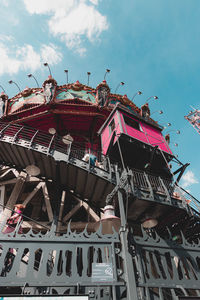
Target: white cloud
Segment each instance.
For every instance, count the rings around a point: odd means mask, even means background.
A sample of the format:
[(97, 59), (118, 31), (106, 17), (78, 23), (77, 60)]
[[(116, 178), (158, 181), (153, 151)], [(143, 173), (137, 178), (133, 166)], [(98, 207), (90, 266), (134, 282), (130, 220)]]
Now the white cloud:
[(24, 3), (27, 10), (30, 14), (37, 14), (58, 13), (64, 10), (65, 11), (67, 11), (77, 3), (77, 0), (42, 0), (24, 0)]
[(13, 41), (14, 40), (13, 36), (9, 35), (0, 34), (0, 41), (7, 42)]
[(17, 73), (19, 70), (20, 66), (20, 62), (19, 60), (12, 57), (8, 55), (9, 51), (9, 48), (2, 44), (0, 44), (0, 74), (8, 73), (9, 74)]
[(193, 184), (195, 184), (199, 183), (198, 179), (196, 178), (194, 173), (193, 172), (189, 170), (189, 171), (186, 172), (182, 177), (182, 186), (185, 188)]
[(76, 51), (80, 56), (84, 56), (87, 50), (85, 49), (87, 48), (82, 47), (84, 48), (79, 47), (79, 49), (78, 47)]
[(30, 14), (49, 14), (49, 19), (48, 23), (50, 32), (55, 36), (60, 38), (61, 40), (65, 42), (67, 47), (74, 50), (82, 55), (85, 53), (86, 49), (82, 45), (83, 41), (85, 37), (91, 42), (99, 39), (100, 34), (104, 31), (108, 29), (108, 23), (106, 17), (99, 12), (96, 7), (98, 4), (98, 0), (56, 0), (24, 0), (25, 5), (27, 10)]
[(15, 74), (21, 70), (26, 70), (34, 71), (38, 69), (42, 68), (42, 62), (47, 61), (50, 65), (54, 65), (62, 60), (62, 54), (58, 50), (56, 46), (52, 44), (48, 45), (42, 45), (40, 51), (38, 52), (35, 51), (32, 45), (27, 44), (22, 47), (15, 45), (10, 45), (0, 42), (0, 74), (11, 74), (9, 75)]
[(56, 46), (52, 44), (48, 45), (43, 44), (41, 48), (41, 57), (43, 61), (43, 62), (47, 62), (51, 65), (55, 65), (56, 64), (62, 60), (62, 55), (58, 50)]
[(41, 66), (41, 58), (40, 54), (36, 53), (32, 46), (30, 45), (25, 45), (25, 46), (18, 49), (16, 53), (16, 55), (18, 58), (20, 62), (20, 65), (21, 69), (27, 70), (29, 69), (32, 71), (34, 71), (40, 68)]

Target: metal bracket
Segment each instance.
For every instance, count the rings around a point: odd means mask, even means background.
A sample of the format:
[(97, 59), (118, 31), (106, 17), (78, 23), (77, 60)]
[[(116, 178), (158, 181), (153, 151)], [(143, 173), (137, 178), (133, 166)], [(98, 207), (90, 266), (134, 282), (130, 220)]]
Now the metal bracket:
[(126, 173), (123, 173), (119, 180), (119, 182), (116, 186), (112, 191), (110, 194), (109, 193), (106, 199), (106, 203), (107, 205), (112, 204), (112, 199), (119, 190), (121, 190), (125, 189), (125, 188), (128, 183), (128, 176), (130, 176), (130, 173), (124, 172)]
[(169, 202), (171, 202), (171, 198), (167, 188), (166, 187), (163, 181), (160, 177), (158, 177), (161, 184), (166, 194), (167, 198), (166, 197), (167, 202), (171, 203)]

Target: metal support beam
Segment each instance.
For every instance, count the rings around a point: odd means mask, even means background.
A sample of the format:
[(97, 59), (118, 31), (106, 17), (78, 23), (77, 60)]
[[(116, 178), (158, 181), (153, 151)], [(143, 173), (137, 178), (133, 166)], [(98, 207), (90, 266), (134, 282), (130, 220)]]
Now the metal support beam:
[(175, 183), (176, 184), (179, 182), (182, 176), (185, 171), (185, 169), (191, 164), (187, 163), (186, 164), (182, 166), (179, 170), (175, 171), (178, 172), (180, 169), (180, 173)]
[(127, 300), (138, 300), (137, 293), (136, 280), (134, 272), (133, 265), (132, 257), (128, 250), (128, 238), (127, 240), (128, 233), (128, 229), (126, 226), (125, 212), (124, 207), (122, 194), (119, 190), (118, 193), (118, 199), (120, 212), (121, 220), (120, 236), (122, 248), (122, 257), (124, 262), (125, 278), (127, 286)]
[(12, 210), (23, 190), (25, 181), (26, 181), (27, 175), (26, 173), (22, 172), (21, 172), (19, 177), (18, 178), (10, 196), (9, 200), (8, 198), (7, 207), (9, 208), (5, 208), (4, 212), (4, 216), (3, 218), (4, 220), (11, 216)]
[(65, 223), (66, 222), (79, 210), (82, 205), (80, 201), (76, 206), (74, 206), (72, 210), (69, 211), (71, 212), (69, 212), (64, 216), (62, 221)]
[(53, 219), (53, 211), (51, 206), (50, 199), (47, 187), (45, 183), (42, 185), (42, 189), (45, 202), (47, 210), (47, 214), (48, 214), (49, 221), (52, 221)]
[[(125, 278), (127, 286), (127, 300), (138, 300), (136, 282), (135, 273), (134, 273), (132, 257), (128, 250), (128, 241), (127, 237), (128, 235), (128, 231), (126, 219), (122, 193), (119, 189), (118, 191), (118, 199), (120, 214), (121, 221), (120, 236), (122, 248), (122, 256), (124, 264)], [(118, 172), (116, 172), (117, 176), (117, 182), (119, 185), (119, 176)]]
[(55, 231), (59, 232), (62, 225), (62, 216), (64, 208), (66, 193), (66, 191), (63, 191), (62, 194), (61, 200), (59, 214), (58, 219), (57, 230)]
[(157, 149), (158, 149), (158, 146), (155, 146), (152, 151), (150, 157), (149, 162), (147, 164), (146, 169), (145, 167), (146, 171), (150, 171), (151, 167), (154, 157), (155, 154)]
[(32, 192), (28, 194), (28, 195), (25, 199), (22, 204), (26, 206), (31, 200), (40, 189), (41, 188), (44, 186), (44, 183), (40, 182), (41, 183), (37, 183), (39, 184), (34, 188)]
[(149, 193), (149, 198), (153, 200), (154, 198), (153, 190), (150, 182), (147, 174), (144, 172), (144, 174), (146, 181), (148, 185), (150, 194)]
[(166, 196), (166, 201), (170, 203), (171, 203), (171, 198), (169, 192), (164, 183), (161, 177), (159, 177), (159, 180), (164, 190), (167, 197)]

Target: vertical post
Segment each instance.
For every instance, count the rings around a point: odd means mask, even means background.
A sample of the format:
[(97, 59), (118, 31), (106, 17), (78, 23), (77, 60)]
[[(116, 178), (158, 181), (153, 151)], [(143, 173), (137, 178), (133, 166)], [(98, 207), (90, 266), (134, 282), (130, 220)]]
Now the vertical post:
[[(120, 238), (122, 247), (122, 255), (124, 266), (125, 279), (127, 286), (127, 300), (138, 300), (137, 293), (136, 280), (134, 271), (133, 267), (133, 263), (131, 254), (129, 253), (128, 246), (128, 237), (127, 239), (128, 234), (128, 230), (126, 222), (125, 212), (122, 194), (120, 190), (118, 190), (118, 199), (120, 214), (121, 222), (121, 226), (119, 234), (120, 234)], [(117, 170), (116, 169), (116, 174), (117, 184), (119, 184), (119, 175)]]
[(144, 171), (144, 176), (148, 185), (149, 188), (150, 196), (149, 198), (154, 199), (154, 196), (152, 186), (149, 180), (148, 176)]
[(60, 208), (62, 201), (62, 196), (61, 198), (62, 193), (60, 183), (60, 172), (58, 163), (56, 163), (56, 178), (54, 184), (54, 198), (55, 196), (54, 203), (54, 223), (56, 226), (57, 228), (58, 223)]
[(68, 151), (67, 149), (68, 155), (68, 159), (69, 159), (71, 151), (72, 142), (70, 142), (70, 144), (68, 146)]
[(10, 217), (12, 212), (12, 210), (17, 201), (21, 194), (23, 190), (25, 182), (26, 182), (27, 174), (23, 172), (21, 172), (19, 177), (17, 179), (16, 183), (8, 200), (7, 205), (6, 203), (7, 208), (4, 209), (4, 219), (6, 219)]
[[(125, 133), (124, 132), (121, 120), (121, 116), (118, 110), (117, 109), (117, 114), (118, 122), (120, 129), (121, 133)], [(126, 125), (125, 127), (125, 132), (127, 135)], [(124, 123), (124, 118), (123, 121)]]
[(57, 230), (56, 230), (58, 234), (62, 225), (62, 219), (61, 221), (64, 207), (66, 192), (64, 191), (63, 190), (62, 194), (59, 213), (58, 219)]
[[(90, 163), (90, 159), (91, 149), (89, 147), (89, 156), (88, 167), (90, 171), (90, 166), (91, 168)], [(91, 144), (90, 145), (91, 147)]]
[(104, 156), (106, 159), (106, 171), (108, 171), (110, 176), (111, 179), (112, 177), (112, 173), (110, 160), (108, 156)]
[[(120, 145), (118, 138), (117, 137), (117, 142), (120, 155), (121, 162), (122, 164), (123, 170), (125, 170), (125, 166), (122, 153)], [(115, 132), (116, 134), (116, 131)]]
[(168, 190), (160, 176), (158, 177), (161, 184), (165, 192), (166, 196), (166, 201), (170, 203), (171, 203), (171, 198)]

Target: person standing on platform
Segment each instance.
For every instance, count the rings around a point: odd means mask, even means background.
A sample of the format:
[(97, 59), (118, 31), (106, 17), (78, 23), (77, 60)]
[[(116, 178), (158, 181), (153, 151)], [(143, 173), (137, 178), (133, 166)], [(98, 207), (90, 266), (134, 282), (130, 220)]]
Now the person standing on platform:
[(98, 168), (99, 164), (97, 158), (94, 154), (90, 154), (89, 153), (85, 154), (85, 155), (83, 159), (84, 161), (89, 162), (90, 166), (93, 167), (97, 166)]

